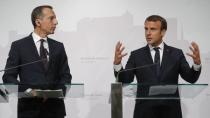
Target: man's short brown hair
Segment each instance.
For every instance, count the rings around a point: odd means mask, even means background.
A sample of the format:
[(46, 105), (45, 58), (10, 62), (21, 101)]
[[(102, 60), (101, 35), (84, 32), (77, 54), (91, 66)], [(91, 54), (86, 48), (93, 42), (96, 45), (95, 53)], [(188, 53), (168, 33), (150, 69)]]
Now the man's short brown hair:
[(31, 20), (34, 27), (35, 29), (36, 25), (36, 19), (42, 16), (43, 14), (42, 15), (42, 10), (45, 8), (53, 9), (53, 7), (49, 5), (41, 5), (43, 6), (39, 6), (35, 8), (34, 8), (31, 14)]
[(152, 22), (160, 21), (161, 23), (161, 30), (167, 30), (167, 21), (165, 20), (166, 19), (158, 15), (152, 15), (148, 17), (147, 17), (145, 21), (145, 22), (148, 21), (154, 21)]

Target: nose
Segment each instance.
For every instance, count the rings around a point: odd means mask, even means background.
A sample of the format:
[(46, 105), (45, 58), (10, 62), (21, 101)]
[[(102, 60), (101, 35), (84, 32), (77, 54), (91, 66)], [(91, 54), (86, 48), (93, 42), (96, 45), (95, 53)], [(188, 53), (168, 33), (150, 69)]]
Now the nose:
[(147, 30), (145, 31), (147, 36), (150, 35), (151, 35), (151, 31), (149, 30)]
[(55, 26), (56, 25), (58, 25), (58, 20), (56, 18), (54, 21)]

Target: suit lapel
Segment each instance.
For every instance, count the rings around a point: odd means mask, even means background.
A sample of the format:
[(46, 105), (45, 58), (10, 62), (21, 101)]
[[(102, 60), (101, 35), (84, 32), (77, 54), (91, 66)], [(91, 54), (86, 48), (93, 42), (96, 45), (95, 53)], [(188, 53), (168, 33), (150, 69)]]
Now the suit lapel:
[[(34, 42), (32, 35), (31, 35), (27, 38), (29, 38), (28, 41), (28, 46), (27, 50), (30, 50), (31, 54), (31, 59), (34, 61), (40, 60), (41, 59), (38, 53), (38, 51)], [(44, 69), (43, 65), (41, 62), (37, 64), (39, 65), (42, 69)]]
[[(51, 39), (47, 38), (49, 50), (49, 65), (48, 66), (50, 66), (52, 60), (52, 56), (54, 52), (55, 47)], [(48, 67), (48, 68), (49, 68), (50, 67)]]
[(148, 62), (145, 64), (153, 64), (153, 60), (151, 54), (149, 46), (147, 46), (149, 45), (145, 46), (145, 54), (144, 54), (146, 59), (144, 59)]
[(30, 35), (29, 38), (28, 42), (29, 41), (29, 43), (28, 43), (30, 48), (27, 49), (31, 50), (32, 53), (30, 53), (35, 55), (33, 55), (38, 61), (40, 58), (40, 57), (38, 53), (38, 51), (34, 42), (32, 35)]
[[(149, 45), (145, 46), (143, 56), (142, 54), (140, 58), (145, 58), (142, 60), (146, 60), (145, 61), (143, 65), (150, 65), (154, 64), (153, 61), (149, 46), (147, 46)], [(155, 69), (157, 68), (154, 66), (149, 66), (148, 69), (150, 70), (150, 74), (153, 74), (151, 75), (156, 76)]]
[(160, 73), (161, 75), (160, 74), (161, 78), (162, 78), (165, 73), (165, 70), (166, 72), (168, 65), (169, 67), (170, 61), (170, 54), (171, 50), (170, 49), (166, 44), (164, 44), (164, 48), (162, 60)]

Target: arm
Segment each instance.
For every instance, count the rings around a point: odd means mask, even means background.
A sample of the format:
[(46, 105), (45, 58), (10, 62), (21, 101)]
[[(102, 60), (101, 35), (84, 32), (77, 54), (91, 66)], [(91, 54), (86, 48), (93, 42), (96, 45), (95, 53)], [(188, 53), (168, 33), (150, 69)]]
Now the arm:
[(61, 78), (60, 83), (63, 84), (71, 84), (71, 81), (72, 77), (70, 73), (70, 69), (68, 65), (68, 61), (66, 53), (63, 44), (62, 47), (63, 45), (62, 49), (62, 53), (61, 60), (59, 68), (61, 68), (59, 70), (59, 74)]
[(192, 54), (188, 53), (186, 54), (189, 56), (193, 59), (194, 64), (192, 68), (189, 67), (189, 65), (186, 60), (184, 56), (183, 52), (181, 52), (181, 62), (180, 60), (181, 64), (180, 62), (181, 66), (180, 64), (181, 69), (179, 70), (181, 70), (180, 73), (182, 77), (182, 78), (191, 83), (195, 83), (198, 79), (200, 75), (201, 71), (201, 62), (200, 55), (199, 46), (194, 42), (191, 43), (192, 47), (191, 45), (190, 49), (192, 52)]
[[(127, 55), (127, 53), (122, 54), (124, 53), (122, 53), (124, 49), (124, 47), (122, 47), (122, 43), (120, 42), (119, 41), (116, 45), (115, 49), (114, 64), (114, 74), (117, 79), (118, 82), (126, 83), (130, 83), (132, 82), (134, 78), (134, 74), (133, 71), (122, 71), (124, 70), (121, 64), (121, 61), (123, 57)], [(126, 69), (133, 68), (134, 66), (134, 58), (132, 58), (132, 53), (131, 56), (130, 56), (128, 61), (126, 65)]]
[[(18, 49), (17, 45), (15, 45), (14, 41), (11, 46), (11, 47), (8, 58), (7, 60), (5, 69), (17, 66), (20, 64), (20, 59), (18, 51)], [(10, 69), (6, 70), (2, 78), (4, 83), (20, 84), (19, 83), (19, 81), (17, 79), (18, 73), (19, 75), (19, 68), (12, 68), (14, 69)]]
[[(130, 83), (133, 82), (134, 78), (135, 70), (132, 70), (133, 67), (134, 69), (135, 67), (134, 54), (133, 56), (132, 52), (127, 62), (125, 69), (123, 69), (123, 66), (120, 71), (116, 71), (116, 69), (114, 72), (115, 76), (118, 80), (118, 82), (126, 83)], [(130, 70), (128, 69), (132, 69)]]
[(192, 67), (189, 66), (188, 62), (187, 62), (185, 57), (183, 53), (184, 52), (181, 52), (180, 65), (180, 74), (182, 78), (188, 82), (193, 83), (195, 83), (198, 79), (201, 72), (201, 68), (197, 71)]
[(60, 63), (58, 67), (59, 69), (59, 76), (60, 78), (58, 88), (62, 88), (65, 95), (66, 89), (67, 88), (63, 85), (67, 84), (71, 84), (71, 81), (72, 77), (70, 73), (70, 69), (68, 65), (68, 61), (66, 53), (64, 47), (63, 43), (62, 45), (61, 52), (62, 53), (60, 59)]

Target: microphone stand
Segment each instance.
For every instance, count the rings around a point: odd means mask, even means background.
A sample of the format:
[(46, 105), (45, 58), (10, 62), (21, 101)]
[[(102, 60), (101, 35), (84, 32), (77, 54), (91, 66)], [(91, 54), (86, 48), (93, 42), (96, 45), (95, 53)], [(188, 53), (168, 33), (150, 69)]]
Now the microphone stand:
[(116, 82), (119, 82), (119, 74), (123, 72), (135, 70), (139, 69), (143, 69), (144, 68), (153, 66), (159, 64), (157, 63), (152, 63), (154, 64), (150, 64), (142, 66), (134, 67), (135, 68), (124, 69), (118, 72), (116, 78)]
[(23, 64), (16, 66), (4, 69), (0, 70), (0, 72), (1, 72), (13, 69), (20, 67), (21, 67), (32, 64), (46, 60), (48, 59), (41, 59), (36, 61), (35, 61)]
[[(44, 59), (42, 59), (34, 61), (27, 63), (16, 66), (4, 69), (1, 69), (0, 72), (6, 71), (20, 67), (26, 66), (32, 64), (46, 60), (48, 59), (46, 58)], [(9, 92), (4, 88), (1, 89), (0, 87), (0, 94), (7, 102), (8, 100), (8, 96)], [(3, 90), (2, 91), (2, 89), (3, 89)]]

